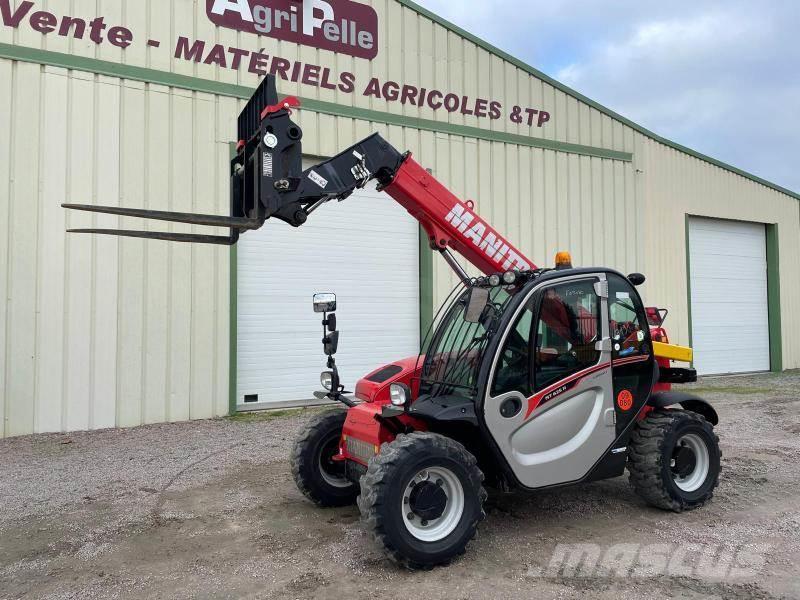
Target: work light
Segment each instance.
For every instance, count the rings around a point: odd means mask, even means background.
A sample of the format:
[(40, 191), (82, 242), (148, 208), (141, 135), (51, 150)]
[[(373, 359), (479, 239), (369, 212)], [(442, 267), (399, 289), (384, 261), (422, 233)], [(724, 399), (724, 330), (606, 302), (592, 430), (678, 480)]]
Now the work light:
[(325, 371), (320, 374), (320, 382), (323, 387), (327, 390), (332, 390), (333, 374), (331, 371)]
[(405, 406), (411, 399), (410, 389), (405, 384), (390, 384), (390, 400), (393, 406)]

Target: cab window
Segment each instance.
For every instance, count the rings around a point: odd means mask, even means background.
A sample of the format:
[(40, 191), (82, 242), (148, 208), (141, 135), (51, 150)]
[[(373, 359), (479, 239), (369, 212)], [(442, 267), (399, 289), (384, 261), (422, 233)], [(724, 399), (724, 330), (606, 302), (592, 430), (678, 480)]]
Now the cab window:
[(509, 331), (500, 353), (491, 390), (492, 397), (513, 391), (529, 396), (570, 375), (598, 363), (601, 353), (595, 348), (601, 333), (600, 302), (594, 288), (595, 280), (581, 280), (548, 287), (529, 301)]
[(490, 393), (494, 397), (513, 391), (517, 391), (527, 397), (531, 395), (530, 356), (530, 343), (533, 320), (533, 300), (529, 300), (505, 340), (495, 371), (495, 376)]
[(638, 296), (630, 283), (625, 279), (617, 275), (609, 274), (608, 278), (609, 288), (609, 305), (610, 333), (612, 340), (612, 359), (618, 359), (645, 354), (649, 353), (647, 321)]
[(594, 288), (595, 280), (582, 280), (557, 285), (544, 290), (540, 303), (534, 351), (534, 375), (535, 391), (539, 391), (579, 371), (598, 363), (601, 352), (595, 347), (601, 336), (600, 302)]

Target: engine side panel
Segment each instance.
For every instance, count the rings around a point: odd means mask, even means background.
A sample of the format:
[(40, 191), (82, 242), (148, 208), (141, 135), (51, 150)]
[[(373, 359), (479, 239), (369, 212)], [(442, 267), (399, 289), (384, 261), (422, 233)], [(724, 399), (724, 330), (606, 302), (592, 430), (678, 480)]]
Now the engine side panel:
[(419, 376), (425, 359), (423, 355), (409, 357), (380, 367), (357, 382), (355, 392), (356, 398), (364, 402), (373, 402), (381, 404), (390, 403), (389, 388), (392, 383), (402, 383), (409, 386), (412, 392), (412, 398), (417, 399), (419, 387)]
[(348, 410), (340, 442), (340, 460), (348, 459), (366, 465), (373, 456), (379, 453), (381, 444), (393, 441), (399, 433), (406, 429), (421, 431), (427, 430), (427, 426), (424, 421), (405, 415), (394, 417), (390, 420), (382, 417), (381, 413), (384, 405), (373, 402), (364, 402)]

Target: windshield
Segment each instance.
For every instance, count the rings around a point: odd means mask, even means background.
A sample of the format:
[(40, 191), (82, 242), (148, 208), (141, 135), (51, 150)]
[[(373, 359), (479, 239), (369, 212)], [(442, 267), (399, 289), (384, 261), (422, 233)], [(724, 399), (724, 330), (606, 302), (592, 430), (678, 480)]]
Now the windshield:
[(458, 395), (468, 398), (473, 398), (477, 391), (477, 379), (483, 353), (495, 331), (496, 327), (512, 296), (517, 293), (518, 288), (508, 288), (496, 287), (490, 289), (489, 301), (478, 323), (469, 322), (464, 318), (470, 295), (470, 288), (465, 286), (444, 314), (433, 335), (426, 356), (421, 375), (420, 393), (435, 395)]

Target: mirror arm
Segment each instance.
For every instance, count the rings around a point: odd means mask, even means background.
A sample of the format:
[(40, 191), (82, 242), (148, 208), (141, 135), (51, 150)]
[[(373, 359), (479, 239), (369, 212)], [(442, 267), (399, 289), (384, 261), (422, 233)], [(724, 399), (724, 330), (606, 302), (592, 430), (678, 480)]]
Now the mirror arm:
[(335, 401), (340, 402), (351, 408), (357, 404), (347, 398), (344, 393), (344, 386), (341, 385), (339, 377), (338, 369), (336, 366), (334, 356), (329, 356), (327, 364), (328, 368), (332, 370), (333, 374), (332, 381), (331, 390), (328, 397)]

